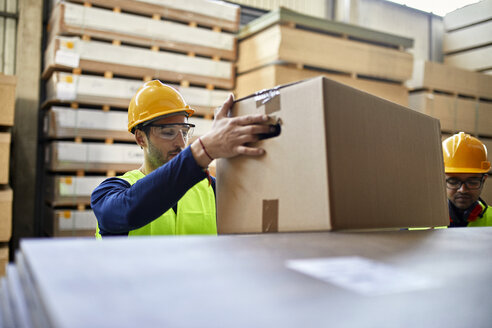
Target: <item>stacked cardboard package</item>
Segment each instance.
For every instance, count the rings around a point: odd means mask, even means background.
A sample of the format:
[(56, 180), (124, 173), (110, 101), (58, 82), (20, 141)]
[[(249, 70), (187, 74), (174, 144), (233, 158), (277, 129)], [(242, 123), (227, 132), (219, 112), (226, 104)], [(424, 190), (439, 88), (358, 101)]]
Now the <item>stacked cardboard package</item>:
[(442, 132), (452, 133), (463, 131), (477, 136), (492, 137), (492, 76), (435, 62), (417, 61), (414, 66), (413, 78), (407, 83), (411, 91), (409, 98), (409, 104), (411, 108), (440, 119)]
[[(236, 56), (236, 42), (234, 34), (239, 24), (239, 6), (202, 0), (170, 1), (141, 0), (129, 1), (93, 0), (65, 2), (54, 1), (48, 29), (48, 45), (45, 51), (45, 63), (43, 76), (46, 80), (45, 118), (44, 129), (48, 142), (46, 146), (46, 191), (45, 232), (49, 235), (93, 235), (96, 222), (89, 209), (91, 192), (102, 179), (136, 168), (143, 162), (142, 153), (127, 129), (127, 107), (132, 97), (145, 80), (158, 79), (178, 89), (198, 116), (192, 122), (198, 125), (196, 133), (206, 133), (215, 108), (223, 103), (234, 84), (234, 63)], [(88, 229), (88, 222), (93, 222), (92, 230)]]
[(322, 75), (398, 103), (407, 106), (408, 94), (403, 82), (412, 76), (412, 55), (402, 49), (413, 46), (413, 40), (367, 29), (356, 26), (303, 15), (284, 8), (281, 8), (255, 20), (243, 28), (239, 34), (239, 42), (236, 91), (237, 97), (243, 97), (259, 90), (316, 76)]
[(444, 63), (466, 69), (492, 74), (492, 0), (482, 0), (482, 1), (463, 7), (445, 15), (444, 20), (444, 25), (445, 31), (443, 41), (443, 51), (445, 55)]
[(12, 212), (13, 192), (9, 185), (10, 152), (11, 136), (11, 128), (14, 123), (15, 99), (16, 77), (2, 74), (0, 72), (0, 99), (2, 99), (2, 104), (0, 107), (0, 275), (5, 275), (5, 265), (8, 260), (8, 243), (11, 237), (12, 231)]
[[(466, 76), (461, 76), (460, 87), (456, 91), (460, 96), (441, 96), (441, 104), (437, 105), (438, 99), (428, 100), (429, 94), (417, 96), (422, 99), (426, 98), (425, 102), (434, 102), (433, 106), (441, 107), (441, 115), (445, 115), (448, 122), (443, 130), (453, 132), (460, 130), (469, 132), (480, 138), (488, 148), (489, 158), (492, 151), (492, 0), (483, 0), (448, 13), (444, 18), (444, 25), (445, 31), (443, 41), (444, 63), (450, 65), (475, 72), (466, 72)], [(492, 184), (489, 180), (484, 187), (482, 196), (487, 203), (492, 203)], [(420, 107), (429, 106), (420, 100)], [(471, 98), (461, 97), (461, 94), (473, 96)], [(446, 80), (449, 76), (443, 75), (441, 79)]]

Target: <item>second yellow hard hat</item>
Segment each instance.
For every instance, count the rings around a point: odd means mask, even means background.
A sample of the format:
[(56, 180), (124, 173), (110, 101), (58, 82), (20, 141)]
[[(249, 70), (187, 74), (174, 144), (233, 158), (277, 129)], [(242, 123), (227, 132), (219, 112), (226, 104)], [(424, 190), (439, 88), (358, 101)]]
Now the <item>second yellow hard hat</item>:
[(487, 159), (487, 148), (481, 141), (474, 137), (463, 132), (461, 132), (444, 140), (442, 144), (445, 168), (445, 173), (486, 173), (491, 169), (491, 164)]

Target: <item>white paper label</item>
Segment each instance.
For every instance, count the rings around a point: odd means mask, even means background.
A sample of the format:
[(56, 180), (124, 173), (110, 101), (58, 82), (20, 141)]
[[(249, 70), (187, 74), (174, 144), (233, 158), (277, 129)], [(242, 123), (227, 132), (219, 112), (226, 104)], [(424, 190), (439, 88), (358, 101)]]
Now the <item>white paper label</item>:
[(77, 92), (76, 91), (76, 84), (74, 83), (60, 82), (57, 83), (56, 93), (57, 99), (62, 100), (75, 100)]
[(366, 296), (374, 296), (405, 292), (436, 287), (438, 283), (429, 279), (428, 278), (402, 271), (389, 265), (364, 258), (358, 257), (337, 257), (333, 258), (305, 259), (286, 261), (286, 267), (335, 285)]
[(55, 63), (61, 65), (75, 68), (79, 67), (80, 57), (80, 55), (74, 52), (67, 51), (63, 50), (60, 50), (56, 51), (55, 59)]

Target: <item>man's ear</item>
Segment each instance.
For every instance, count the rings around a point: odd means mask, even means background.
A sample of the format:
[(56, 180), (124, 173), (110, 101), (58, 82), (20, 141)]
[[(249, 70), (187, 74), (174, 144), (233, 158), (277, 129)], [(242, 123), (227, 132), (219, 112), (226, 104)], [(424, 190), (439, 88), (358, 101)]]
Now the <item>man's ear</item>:
[(136, 129), (134, 135), (136, 142), (141, 148), (142, 149), (147, 146), (147, 137), (146, 135), (142, 130)]

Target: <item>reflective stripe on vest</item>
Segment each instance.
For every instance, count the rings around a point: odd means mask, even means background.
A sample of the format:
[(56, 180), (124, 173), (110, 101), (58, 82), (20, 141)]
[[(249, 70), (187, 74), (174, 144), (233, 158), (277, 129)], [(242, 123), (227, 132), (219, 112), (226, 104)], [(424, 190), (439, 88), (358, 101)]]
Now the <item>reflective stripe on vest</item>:
[[(204, 179), (188, 190), (182, 198), (178, 201), (177, 208), (177, 216), (172, 208), (150, 223), (138, 229), (129, 231), (128, 236), (169, 235), (182, 235), (199, 234), (203, 235), (210, 234), (217, 235), (215, 196), (212, 188), (209, 184), (208, 180)], [(126, 173), (122, 176), (117, 177), (126, 181), (132, 185), (145, 176), (140, 170), (134, 170)]]

